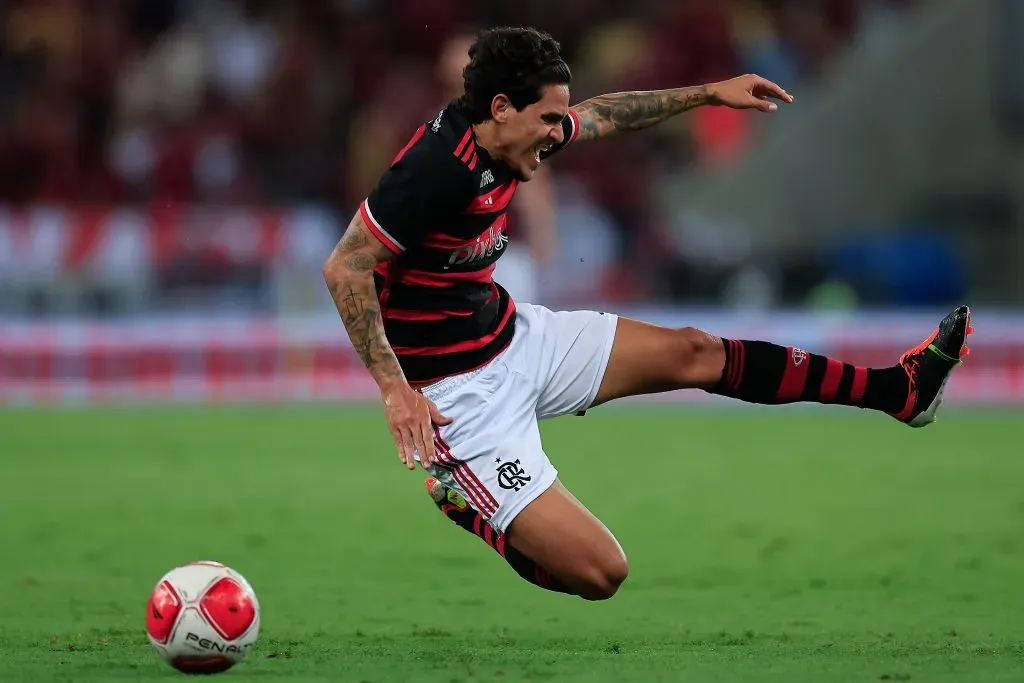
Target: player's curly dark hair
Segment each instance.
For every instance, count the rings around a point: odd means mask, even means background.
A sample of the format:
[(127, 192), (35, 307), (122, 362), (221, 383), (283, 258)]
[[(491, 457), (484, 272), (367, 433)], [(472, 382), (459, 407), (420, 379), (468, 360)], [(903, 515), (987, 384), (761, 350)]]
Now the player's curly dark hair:
[(469, 51), (470, 61), (463, 71), (464, 93), (458, 100), (458, 104), (464, 109), (474, 124), (491, 118), (491, 102), (497, 94), (505, 94), (516, 109), (520, 110), (539, 100), (541, 87), (548, 85), (567, 85), (572, 81), (569, 67), (560, 54), (560, 44), (548, 34), (533, 28), (499, 27), (481, 31)]

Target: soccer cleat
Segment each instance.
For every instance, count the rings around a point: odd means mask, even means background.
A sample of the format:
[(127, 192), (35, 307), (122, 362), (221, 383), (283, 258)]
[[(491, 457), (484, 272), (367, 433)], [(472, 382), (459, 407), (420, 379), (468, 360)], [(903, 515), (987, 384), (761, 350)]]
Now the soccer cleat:
[(468, 503), (462, 495), (457, 491), (447, 487), (440, 481), (433, 477), (428, 477), (425, 482), (428, 493), (440, 510), (447, 516), (454, 521), (453, 514), (465, 513), (468, 511), (472, 511)]
[(425, 482), (428, 493), (441, 512), (451, 521), (463, 529), (482, 539), (488, 545), (504, 557), (504, 540), (502, 534), (496, 530), (477, 510), (470, 506), (462, 494), (451, 488), (446, 486), (434, 477), (430, 477)]
[(910, 390), (904, 410), (892, 415), (898, 420), (916, 428), (925, 426), (935, 421), (935, 414), (942, 402), (945, 387), (954, 370), (962, 364), (962, 359), (968, 355), (967, 336), (975, 331), (971, 325), (971, 312), (968, 306), (960, 306), (944, 318), (930, 337), (901, 356), (899, 362), (910, 378)]

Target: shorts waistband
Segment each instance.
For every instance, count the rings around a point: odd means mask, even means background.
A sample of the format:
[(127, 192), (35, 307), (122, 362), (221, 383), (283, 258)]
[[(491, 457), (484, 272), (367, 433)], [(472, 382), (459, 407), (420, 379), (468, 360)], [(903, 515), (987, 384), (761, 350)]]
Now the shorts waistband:
[(435, 402), (438, 401), (464, 386), (474, 379), (489, 366), (485, 365), (483, 367), (467, 372), (448, 377), (426, 386), (420, 389), (424, 396)]
[(420, 388), (420, 392), (430, 400), (436, 402), (465, 386), (505, 355), (508, 350), (507, 346), (487, 363), (479, 368), (444, 378), (436, 382)]

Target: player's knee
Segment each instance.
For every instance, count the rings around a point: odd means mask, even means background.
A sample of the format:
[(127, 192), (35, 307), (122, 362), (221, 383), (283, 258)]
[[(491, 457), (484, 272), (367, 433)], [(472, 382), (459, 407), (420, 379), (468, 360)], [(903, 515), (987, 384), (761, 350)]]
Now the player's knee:
[(603, 559), (589, 566), (581, 581), (583, 585), (579, 593), (584, 599), (596, 601), (609, 599), (615, 595), (628, 576), (628, 561), (623, 554), (619, 553)]
[(673, 340), (673, 367), (677, 374), (679, 383), (684, 386), (698, 386), (717, 379), (724, 357), (724, 349), (719, 339), (702, 330), (692, 327), (674, 329)]
[(677, 351), (683, 358), (694, 359), (712, 352), (717, 343), (715, 338), (702, 330), (692, 327), (684, 327), (675, 330), (674, 341), (677, 347)]

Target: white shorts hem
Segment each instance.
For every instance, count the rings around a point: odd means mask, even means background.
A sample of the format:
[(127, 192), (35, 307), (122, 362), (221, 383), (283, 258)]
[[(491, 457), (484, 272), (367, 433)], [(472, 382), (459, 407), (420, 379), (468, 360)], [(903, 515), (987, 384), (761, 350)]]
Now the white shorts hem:
[(512, 522), (524, 509), (552, 486), (559, 476), (557, 470), (552, 464), (545, 468), (542, 478), (534, 485), (530, 487), (530, 491), (524, 495), (518, 496), (513, 504), (507, 507), (501, 507), (489, 521), (492, 526), (501, 533), (505, 533)]
[(606, 335), (606, 339), (596, 377), (593, 387), (584, 404), (578, 409), (577, 413), (582, 414), (592, 407), (593, 403), (597, 398), (609, 363), (617, 332), (617, 327), (619, 316), (606, 313), (611, 327), (610, 333)]

